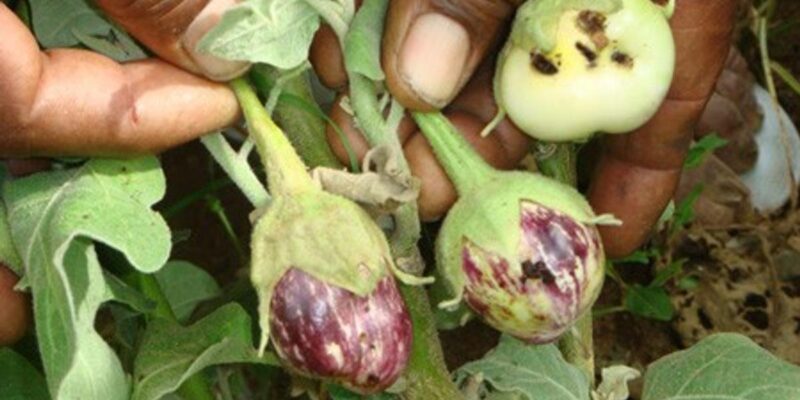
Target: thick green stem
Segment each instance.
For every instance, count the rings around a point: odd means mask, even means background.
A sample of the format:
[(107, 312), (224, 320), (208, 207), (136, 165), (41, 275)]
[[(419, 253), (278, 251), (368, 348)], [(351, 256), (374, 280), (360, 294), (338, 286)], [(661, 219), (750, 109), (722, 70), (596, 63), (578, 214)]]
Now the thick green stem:
[(266, 169), (269, 188), (273, 195), (289, 195), (316, 189), (315, 185), (307, 171), (305, 165), (281, 130), (271, 119), (248, 82), (243, 78), (237, 78), (230, 83), (239, 101), (248, 124), (248, 129), (255, 143), (259, 154)]
[(402, 293), (412, 318), (413, 330), (413, 341), (409, 363), (406, 374), (409, 384), (407, 389), (403, 394), (403, 399), (441, 399), (456, 400), (464, 397), (453, 383), (446, 367), (437, 332), (433, 314), (428, 301), (425, 290), (419, 287), (401, 285)]
[[(303, 73), (283, 82), (279, 99), (273, 114), (275, 121), (282, 127), (293, 146), (306, 164), (311, 167), (322, 166), (332, 168), (338, 168), (342, 166), (329, 146), (325, 135), (326, 123), (325, 116), (313, 97), (307, 74)], [(280, 71), (266, 65), (260, 64), (255, 66), (251, 72), (251, 77), (256, 88), (262, 96), (268, 96), (275, 85), (280, 76)]]
[(435, 154), (459, 193), (465, 193), (483, 185), (495, 171), (477, 153), (463, 136), (457, 130), (448, 119), (439, 112), (429, 113), (413, 112), (413, 117), (433, 149)]
[[(575, 324), (573, 328), (560, 338), (558, 345), (566, 361), (580, 369), (588, 378), (592, 387), (594, 386), (595, 367), (594, 363), (592, 313), (589, 309)], [(571, 144), (540, 144), (541, 153), (537, 155), (537, 164), (542, 173), (563, 183), (574, 187), (577, 182), (576, 159), (577, 155), (575, 145)]]

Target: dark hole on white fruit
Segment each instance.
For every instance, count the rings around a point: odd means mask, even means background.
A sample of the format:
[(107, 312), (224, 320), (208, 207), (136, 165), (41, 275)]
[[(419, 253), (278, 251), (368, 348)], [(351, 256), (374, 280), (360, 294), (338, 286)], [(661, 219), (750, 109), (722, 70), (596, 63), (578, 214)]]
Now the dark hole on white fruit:
[(602, 32), (604, 29), (606, 18), (604, 15), (598, 12), (590, 10), (584, 10), (579, 12), (577, 22), (579, 28), (585, 32), (590, 34), (598, 32)]
[(378, 376), (374, 374), (370, 374), (369, 376), (368, 374), (367, 383), (370, 385), (375, 385), (379, 382), (379, 378)]
[(534, 68), (541, 73), (545, 75), (554, 75), (558, 73), (558, 67), (551, 61), (545, 56), (537, 52), (531, 53), (531, 63)]
[(359, 334), (359, 341), (363, 343), (366, 342), (367, 338), (367, 337), (366, 333), (363, 333), (363, 332)]
[(591, 67), (595, 66), (595, 60), (597, 59), (597, 55), (594, 51), (584, 44), (580, 42), (576, 42), (575, 45), (577, 49), (590, 64), (590, 68)]
[(524, 276), (527, 279), (541, 279), (543, 283), (548, 284), (554, 283), (555, 279), (554, 275), (549, 271), (546, 264), (542, 261), (533, 262), (529, 260), (522, 263), (522, 267)]
[(633, 67), (633, 60), (630, 56), (625, 53), (618, 51), (614, 51), (611, 56), (612, 61), (622, 66), (629, 68)]

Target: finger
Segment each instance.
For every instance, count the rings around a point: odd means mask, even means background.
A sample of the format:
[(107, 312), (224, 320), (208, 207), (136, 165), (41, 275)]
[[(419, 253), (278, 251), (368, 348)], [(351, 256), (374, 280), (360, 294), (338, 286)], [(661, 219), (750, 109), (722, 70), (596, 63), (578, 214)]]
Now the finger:
[[(488, 60), (481, 64), (470, 81), (448, 107), (447, 111), (459, 111), (471, 114), (485, 125), (489, 123), (496, 115), (498, 110), (493, 93), (493, 76), (495, 68), (494, 60)], [(507, 118), (504, 118), (495, 128), (492, 134), (486, 138), (487, 142), (498, 146), (505, 152), (506, 161), (497, 167), (505, 169), (515, 168), (528, 152), (532, 140)]]
[(676, 47), (676, 70), (669, 94), (656, 115), (645, 125), (629, 135), (607, 137), (604, 141), (604, 152), (595, 170), (588, 196), (596, 213), (611, 213), (623, 221), (622, 227), (605, 227), (601, 229), (607, 254), (612, 257), (624, 256), (639, 247), (644, 241), (673, 195), (677, 185), (685, 157), (693, 135), (694, 128), (710, 96), (727, 56), (737, 3), (732, 0), (709, 0), (705, 1), (677, 0), (675, 13), (671, 21)]
[(249, 68), (249, 63), (226, 60), (196, 51), (196, 47), (202, 37), (217, 24), (226, 10), (240, 2), (236, 0), (96, 0), (97, 5), (110, 17), (121, 25), (136, 38), (162, 58), (187, 70), (204, 75), (217, 81), (226, 81), (242, 74)]
[(340, 44), (334, 32), (329, 25), (325, 24), (316, 32), (310, 48), (309, 59), (321, 83), (327, 87), (334, 90), (340, 91), (345, 89), (347, 84), (347, 76), (344, 65), (343, 55)]
[(429, 111), (443, 107), (449, 103), (466, 83), (489, 49), (495, 42), (504, 25), (514, 11), (513, 1), (466, 0), (462, 1), (446, 0), (402, 0), (391, 2), (387, 16), (382, 49), (382, 64), (387, 77), (387, 83), (392, 94), (405, 106), (413, 110)]
[(107, 58), (92, 52), (68, 49), (40, 52), (36, 41), (27, 29), (5, 5), (0, 5), (0, 34), (5, 44), (0, 47), (0, 115), (0, 156), (98, 155), (107, 156), (141, 154), (159, 151), (191, 140), (205, 133), (233, 124), (239, 116), (235, 96), (227, 86), (205, 80), (162, 61), (150, 60), (120, 65)]
[(0, 346), (7, 346), (15, 343), (21, 339), (25, 334), (30, 324), (30, 306), (28, 298), (26, 294), (14, 290), (14, 286), (18, 283), (19, 279), (7, 266), (0, 264)]

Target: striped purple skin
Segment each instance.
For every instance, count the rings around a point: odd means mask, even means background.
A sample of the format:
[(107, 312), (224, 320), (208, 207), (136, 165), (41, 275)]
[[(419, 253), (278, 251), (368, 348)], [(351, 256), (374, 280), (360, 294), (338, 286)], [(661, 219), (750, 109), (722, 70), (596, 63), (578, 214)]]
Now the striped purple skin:
[(362, 394), (374, 393), (389, 387), (404, 370), (408, 360), (412, 336), (412, 328), (409, 315), (392, 276), (388, 276), (380, 281), (373, 293), (366, 297), (360, 297), (342, 288), (327, 284), (298, 269), (290, 269), (277, 284), (271, 301), (270, 324), (271, 339), (281, 358), (297, 372), (310, 377), (333, 381)]
[(598, 232), (595, 228), (581, 224), (564, 214), (532, 202), (521, 202), (521, 213), (520, 226), (522, 233), (519, 249), (519, 258), (511, 268), (509, 261), (466, 240), (462, 252), (462, 267), (466, 277), (464, 297), (468, 305), (493, 327), (530, 343), (546, 343), (555, 340), (568, 329), (581, 314), (593, 304), (602, 286), (604, 257)]

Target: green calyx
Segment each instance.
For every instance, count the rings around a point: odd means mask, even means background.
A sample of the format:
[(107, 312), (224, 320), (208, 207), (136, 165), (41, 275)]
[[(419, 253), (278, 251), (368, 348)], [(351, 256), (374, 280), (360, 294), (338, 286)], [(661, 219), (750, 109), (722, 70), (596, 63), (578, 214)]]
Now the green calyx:
[(556, 46), (558, 26), (564, 13), (568, 11), (576, 11), (587, 10), (607, 14), (614, 13), (622, 8), (622, 0), (537, 0), (528, 1), (517, 10), (517, 15), (513, 24), (510, 40), (514, 45), (527, 50), (538, 49), (544, 53), (550, 52)]

